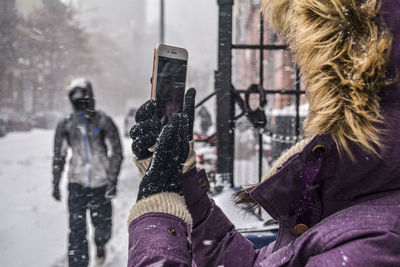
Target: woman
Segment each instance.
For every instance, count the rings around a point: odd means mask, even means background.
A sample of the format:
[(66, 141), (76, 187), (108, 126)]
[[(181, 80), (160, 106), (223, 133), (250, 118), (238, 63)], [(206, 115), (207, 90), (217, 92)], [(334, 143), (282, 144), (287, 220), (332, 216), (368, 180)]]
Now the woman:
[[(132, 148), (143, 176), (138, 198), (130, 217), (129, 266), (192, 266), (400, 266), (400, 128), (400, 84), (397, 79), (400, 62), (400, 46), (398, 42), (400, 26), (400, 3), (396, 0), (262, 0), (262, 7), (264, 14), (289, 45), (305, 80), (310, 108), (304, 128), (307, 137), (293, 147), (275, 163), (261, 183), (240, 193), (237, 202), (251, 208), (258, 204), (280, 223), (278, 238), (275, 242), (259, 250), (238, 233), (223, 213), (207, 195), (208, 186), (205, 173), (196, 169), (194, 152), (188, 145), (192, 129), (194, 89), (187, 92), (184, 112), (172, 116), (169, 124), (160, 131), (159, 121), (152, 119), (154, 101), (147, 102), (138, 116), (138, 123), (132, 130)], [(157, 146), (153, 155), (145, 149), (158, 137)]]

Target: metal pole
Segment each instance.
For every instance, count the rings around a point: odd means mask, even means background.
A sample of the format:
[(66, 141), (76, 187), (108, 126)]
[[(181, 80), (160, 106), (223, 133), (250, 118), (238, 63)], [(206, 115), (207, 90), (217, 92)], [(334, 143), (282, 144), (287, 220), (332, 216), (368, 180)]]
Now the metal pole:
[[(259, 54), (260, 52), (259, 71), (259, 81), (260, 85), (264, 88), (264, 61), (264, 51), (262, 47), (263, 46), (264, 38), (264, 31), (263, 18), (261, 13), (260, 15), (260, 34), (259, 38), (260, 46)], [(259, 152), (259, 155), (258, 153), (259, 159), (259, 168), (258, 172), (259, 178), (259, 182), (261, 182), (262, 178), (262, 171), (263, 165), (262, 167), (263, 151), (263, 137), (262, 133), (263, 129), (258, 127)], [(262, 216), (262, 212), (261, 207), (260, 208), (259, 206), (258, 213), (260, 217)], [(261, 99), (261, 94), (260, 97)]]
[(160, 0), (160, 43), (164, 43), (164, 0)]
[[(264, 58), (264, 51), (262, 47), (264, 39), (264, 31), (263, 18), (261, 13), (260, 15), (260, 34), (259, 39), (260, 45), (259, 54), (260, 52), (259, 71), (259, 82), (262, 87), (263, 87), (264, 79), (263, 75), (264, 73), (264, 68), (263, 64)], [(258, 129), (259, 145), (259, 182), (261, 182), (262, 178), (262, 171), (263, 145), (263, 141), (262, 128)], [(261, 99), (261, 94), (260, 97)]]
[(231, 82), (232, 66), (232, 8), (234, 0), (217, 0), (219, 7), (218, 55), (218, 69), (215, 73), (215, 88), (217, 100), (217, 172), (216, 176), (217, 182), (221, 182), (225, 184), (229, 183), (232, 188), (234, 185), (233, 175), (234, 157), (234, 128), (235, 124), (234, 117), (234, 99)]

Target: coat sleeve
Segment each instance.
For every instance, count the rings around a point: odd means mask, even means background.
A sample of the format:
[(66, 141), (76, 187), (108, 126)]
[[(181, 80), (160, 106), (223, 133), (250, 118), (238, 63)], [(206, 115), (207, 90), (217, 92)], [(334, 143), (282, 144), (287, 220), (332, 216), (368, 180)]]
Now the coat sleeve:
[(63, 170), (64, 170), (65, 160), (67, 153), (67, 134), (66, 125), (68, 121), (67, 119), (66, 119), (59, 122), (56, 128), (55, 136), (54, 140), (53, 157), (52, 169), (53, 175), (53, 184), (57, 186), (58, 186), (60, 181)]
[(400, 237), (399, 233), (391, 232), (387, 232), (383, 233), (378, 231), (360, 234), (356, 232), (364, 232), (361, 230), (356, 230), (351, 234), (352, 238), (347, 238), (340, 242), (335, 239), (342, 239), (341, 235), (329, 242), (328, 249), (323, 249), (323, 252), (309, 258), (305, 266), (309, 267), (326, 266), (328, 267), (332, 266), (398, 266), (400, 258), (399, 254), (400, 248)]
[[(140, 205), (136, 204), (131, 214), (129, 230), (129, 251), (128, 266), (165, 266), (252, 266), (258, 257), (258, 250), (245, 238), (237, 231), (229, 220), (207, 195), (209, 186), (205, 172), (194, 169), (184, 175), (184, 185), (181, 192), (185, 199), (183, 204), (178, 201), (169, 201), (170, 196), (164, 196), (163, 201), (159, 201), (160, 197), (154, 196), (154, 199), (144, 199)], [(185, 205), (191, 213), (193, 220), (187, 220), (186, 216), (182, 216), (177, 210), (186, 209)], [(164, 194), (174, 194), (180, 197), (177, 193), (160, 193)], [(194, 228), (190, 231), (191, 222)], [(137, 212), (142, 209), (146, 212)]]
[(118, 175), (120, 171), (120, 167), (123, 159), (122, 148), (119, 133), (117, 128), (112, 119), (105, 115), (105, 126), (104, 124), (105, 131), (106, 143), (109, 147), (109, 169), (107, 170), (109, 178), (112, 182), (117, 182)]
[(129, 227), (129, 248), (128, 267), (157, 266), (192, 266), (191, 252), (190, 248), (189, 229), (187, 224), (177, 217), (166, 213), (147, 213), (132, 221)]
[(209, 189), (208, 179), (204, 170), (198, 171), (194, 170), (185, 175), (184, 185), (182, 191), (188, 208), (193, 220), (193, 228), (191, 236), (193, 260), (197, 266), (252, 266), (256, 260), (259, 252), (252, 243), (239, 233), (234, 226), (219, 207), (209, 198), (207, 193)]

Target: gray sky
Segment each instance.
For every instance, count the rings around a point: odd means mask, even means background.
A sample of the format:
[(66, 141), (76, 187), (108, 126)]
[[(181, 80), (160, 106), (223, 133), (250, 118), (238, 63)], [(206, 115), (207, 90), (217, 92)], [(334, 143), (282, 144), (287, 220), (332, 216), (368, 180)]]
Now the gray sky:
[[(154, 47), (159, 43), (159, 30), (160, 0), (60, 0), (66, 4), (73, 6), (77, 11), (77, 18), (81, 24), (87, 31), (106, 36), (114, 45), (95, 41), (91, 43), (96, 58), (101, 62), (103, 73), (98, 77), (92, 77), (96, 90), (100, 106), (104, 106), (110, 103), (109, 91), (112, 90), (119, 94), (114, 96), (115, 103), (127, 102), (119, 106), (112, 104), (111, 110), (120, 113), (122, 109), (126, 110), (133, 104), (141, 103), (149, 97), (150, 85), (149, 80), (151, 76)], [(198, 99), (203, 98), (214, 90), (214, 71), (216, 70), (217, 60), (218, 9), (217, 0), (164, 0), (165, 6), (165, 43), (186, 48), (189, 54), (187, 88), (194, 87), (198, 90)], [(20, 12), (26, 16), (33, 10), (42, 6), (42, 0), (16, 0)], [(119, 81), (119, 88), (111, 88), (114, 80)], [(109, 55), (111, 54), (119, 54), (119, 60)]]
[[(197, 87), (199, 98), (209, 94), (213, 90), (214, 82), (213, 77), (217, 62), (217, 36), (218, 8), (216, 0), (165, 0), (165, 43), (186, 48), (189, 52), (188, 87)], [(136, 39), (143, 30), (143, 35), (151, 33), (155, 37), (144, 40), (139, 52), (146, 62), (140, 62), (146, 70), (147, 76), (139, 77), (139, 84), (148, 84), (148, 80), (151, 75), (151, 68), (153, 56), (153, 49), (158, 42), (159, 30), (159, 0), (72, 0), (73, 5), (79, 10), (79, 17), (82, 22), (90, 30), (94, 30), (101, 25), (100, 29), (129, 50), (133, 45), (129, 43), (133, 31), (136, 31)], [(69, 4), (70, 0), (63, 0)], [(131, 62), (136, 65), (139, 62)]]

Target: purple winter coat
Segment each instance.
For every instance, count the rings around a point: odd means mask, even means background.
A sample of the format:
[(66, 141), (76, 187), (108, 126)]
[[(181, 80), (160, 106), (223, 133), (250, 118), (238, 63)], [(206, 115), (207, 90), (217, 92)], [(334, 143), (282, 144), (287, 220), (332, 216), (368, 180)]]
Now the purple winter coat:
[[(290, 157), (275, 174), (258, 185), (250, 194), (272, 217), (279, 221), (280, 226), (277, 240), (268, 246), (258, 250), (238, 232), (223, 213), (207, 195), (208, 185), (203, 182), (207, 179), (204, 171), (193, 170), (185, 175), (182, 193), (193, 219), (193, 229), (189, 233), (189, 227), (180, 219), (172, 215), (161, 213), (147, 213), (132, 221), (129, 227), (129, 255), (128, 266), (320, 266), (400, 266), (400, 81), (383, 90), (381, 97), (381, 112), (384, 116), (388, 131), (383, 143), (388, 148), (383, 158), (367, 156), (356, 148), (352, 149), (357, 160), (355, 164), (345, 156), (340, 159), (333, 141), (329, 136), (316, 136), (299, 152)], [(394, 36), (390, 72), (395, 73), (396, 68), (400, 71), (400, 0), (388, 0), (383, 2), (382, 12)], [(308, 223), (309, 230), (299, 236), (294, 230), (299, 218), (299, 197), (300, 177), (305, 176), (315, 176), (311, 214), (311, 219)], [(328, 147), (328, 153), (323, 156), (316, 156), (313, 150), (318, 144)]]

